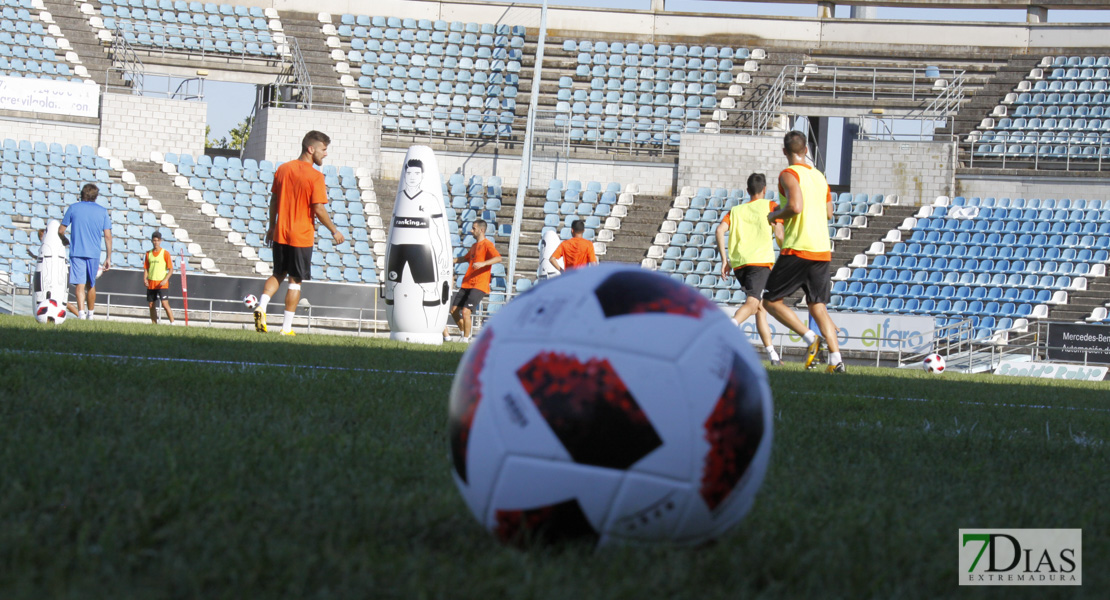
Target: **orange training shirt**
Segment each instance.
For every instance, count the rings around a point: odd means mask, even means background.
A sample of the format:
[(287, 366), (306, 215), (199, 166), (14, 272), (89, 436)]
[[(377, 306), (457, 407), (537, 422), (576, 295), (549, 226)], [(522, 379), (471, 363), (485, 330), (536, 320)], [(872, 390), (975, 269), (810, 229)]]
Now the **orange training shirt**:
[(461, 287), (481, 290), (488, 295), (490, 291), (491, 274), (492, 264), (476, 269), (472, 266), (477, 262), (483, 262), (500, 256), (493, 243), (487, 238), (483, 238), (482, 240), (474, 244), (466, 255), (469, 264)]
[(563, 258), (565, 269), (579, 268), (597, 261), (594, 249), (593, 243), (582, 237), (565, 240), (559, 245), (549, 259), (553, 261), (559, 258)]
[(278, 215), (273, 240), (274, 242), (296, 247), (313, 247), (315, 231), (315, 220), (311, 204), (327, 204), (327, 194), (324, 175), (313, 167), (312, 163), (299, 160), (293, 160), (282, 164), (274, 173), (272, 188), (273, 194), (277, 196), (279, 202)]

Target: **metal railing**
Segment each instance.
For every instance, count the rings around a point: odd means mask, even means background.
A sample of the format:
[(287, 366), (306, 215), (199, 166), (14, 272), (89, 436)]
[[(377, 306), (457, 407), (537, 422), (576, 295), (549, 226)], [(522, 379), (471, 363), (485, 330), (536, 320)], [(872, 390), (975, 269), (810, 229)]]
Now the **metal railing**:
[[(838, 66), (811, 65), (786, 65), (780, 75), (783, 80), (784, 92), (789, 92), (790, 100), (796, 100), (803, 93), (808, 97), (830, 98), (835, 100), (864, 99), (873, 101), (888, 100), (930, 101), (931, 109), (921, 108), (927, 112), (935, 111), (950, 104), (953, 98), (963, 99), (964, 71), (952, 69)], [(948, 88), (954, 85), (958, 88), (948, 94)], [(943, 87), (938, 87), (938, 81), (943, 81)]]
[(195, 28), (187, 35), (170, 36), (164, 33), (151, 35), (148, 43), (144, 38), (141, 43), (136, 35), (136, 43), (129, 43), (126, 33), (134, 33), (136, 24), (148, 25), (144, 21), (117, 20), (117, 28), (112, 30), (113, 38), (112, 46), (114, 58), (116, 45), (122, 41), (128, 47), (133, 49), (137, 48), (149, 54), (155, 54), (163, 58), (177, 55), (229, 62), (236, 61), (240, 64), (246, 64), (250, 62), (269, 64), (275, 61), (282, 65), (291, 60), (290, 38), (275, 34), (272, 42), (266, 43), (273, 46), (273, 53), (262, 53), (262, 47), (266, 44), (258, 43), (259, 51), (253, 54), (247, 46), (257, 42), (243, 42), (242, 48), (236, 49), (226, 37), (217, 37), (211, 31), (204, 28)]
[(1015, 142), (974, 139), (959, 143), (961, 162), (969, 168), (1001, 168), (1028, 169), (1050, 171), (1101, 171), (1110, 170), (1110, 141), (1088, 142), (1054, 142), (1032, 141)]
[[(140, 90), (143, 88), (145, 68), (141, 60), (132, 45), (121, 35), (116, 35), (113, 39), (109, 54), (111, 65), (106, 73), (106, 83), (111, 82), (110, 75), (114, 72), (118, 72), (125, 86), (133, 90)], [(137, 91), (133, 93), (142, 94)]]
[(769, 130), (773, 123), (773, 115), (780, 113), (787, 85), (787, 74), (795, 65), (787, 65), (782, 69), (770, 88), (761, 99), (751, 122), (755, 131), (761, 134)]

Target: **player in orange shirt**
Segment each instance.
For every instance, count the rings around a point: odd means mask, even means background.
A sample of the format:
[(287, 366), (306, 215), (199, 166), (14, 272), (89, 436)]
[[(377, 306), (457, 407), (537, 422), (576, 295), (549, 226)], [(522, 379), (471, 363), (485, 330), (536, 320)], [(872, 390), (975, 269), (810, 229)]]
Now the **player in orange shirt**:
[[(599, 263), (594, 250), (593, 243), (583, 238), (585, 227), (584, 221), (580, 219), (572, 222), (571, 229), (572, 235), (570, 239), (563, 241), (547, 261), (552, 267), (560, 272)], [(565, 268), (561, 266), (555, 260), (563, 257)]]
[(159, 300), (172, 326), (174, 322), (174, 317), (166, 294), (173, 271), (173, 265), (172, 258), (168, 251), (161, 247), (162, 237), (161, 232), (155, 231), (151, 235), (152, 249), (145, 254), (143, 279), (147, 289), (147, 299), (150, 311), (151, 323), (158, 324), (157, 306)]
[(254, 311), (255, 330), (263, 333), (267, 331), (266, 311), (269, 300), (287, 276), (290, 284), (285, 296), (282, 335), (293, 335), (292, 322), (301, 293), (301, 282), (310, 279), (312, 254), (315, 234), (315, 221), (319, 220), (331, 233), (337, 245), (343, 243), (345, 238), (332, 222), (326, 210), (327, 194), (324, 175), (314, 167), (321, 166), (327, 155), (330, 138), (322, 132), (312, 130), (302, 138), (302, 153), (297, 159), (282, 164), (275, 172), (273, 177), (269, 224), (264, 243), (273, 247), (273, 275), (267, 279), (259, 304)]
[[(488, 222), (479, 218), (472, 225), (470, 232), (476, 240), (466, 254), (455, 259), (454, 264), (468, 262), (469, 265), (460, 288), (455, 294), (451, 303), (450, 314), (462, 333), (461, 342), (468, 343), (471, 337), (473, 313), (477, 311), (483, 298), (490, 293), (491, 269), (493, 264), (502, 263), (502, 258), (491, 241), (485, 237)], [(443, 333), (444, 341), (448, 340), (448, 332), (446, 326)]]

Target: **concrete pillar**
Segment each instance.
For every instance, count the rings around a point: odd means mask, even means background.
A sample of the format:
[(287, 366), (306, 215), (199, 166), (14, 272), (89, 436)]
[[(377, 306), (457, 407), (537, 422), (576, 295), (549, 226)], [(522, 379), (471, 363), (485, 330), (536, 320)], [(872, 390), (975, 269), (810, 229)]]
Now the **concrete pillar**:
[(851, 6), (850, 18), (864, 20), (874, 20), (877, 16), (877, 7)]
[(839, 184), (850, 189), (851, 183), (851, 171), (853, 143), (859, 136), (860, 126), (859, 119), (851, 118), (844, 118), (843, 131), (841, 141), (841, 158), (839, 176)]
[(1048, 21), (1048, 9), (1045, 7), (1030, 5), (1027, 10), (1027, 23), (1044, 23)]
[(651, 0), (651, 10), (654, 12), (665, 12), (665, 0)]
[(820, 171), (825, 172), (827, 167), (829, 140), (828, 136), (829, 132), (829, 117), (821, 117), (814, 119), (810, 119), (814, 129), (813, 135), (815, 139), (815, 150), (814, 154), (817, 158), (817, 164), (815, 165)]
[(831, 19), (835, 17), (835, 3), (828, 1), (822, 0), (817, 3), (817, 17), (824, 19)]

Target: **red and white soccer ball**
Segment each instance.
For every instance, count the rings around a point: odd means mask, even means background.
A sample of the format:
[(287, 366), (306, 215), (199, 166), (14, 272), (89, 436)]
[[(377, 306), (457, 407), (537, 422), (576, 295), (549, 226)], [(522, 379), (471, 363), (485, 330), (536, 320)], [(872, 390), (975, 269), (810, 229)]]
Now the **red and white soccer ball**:
[(927, 356), (923, 359), (922, 366), (924, 370), (930, 373), (935, 374), (943, 373), (946, 367), (946, 361), (941, 355), (933, 353)]
[(242, 299), (246, 307), (251, 310), (254, 310), (259, 304), (258, 300), (254, 294), (249, 294)]
[(65, 320), (67, 316), (66, 307), (54, 299), (48, 298), (39, 304), (36, 310), (36, 319), (41, 323), (46, 323), (51, 322), (57, 325), (62, 324)]
[(722, 311), (693, 288), (657, 273), (634, 267), (604, 265), (579, 269), (540, 284), (503, 307), (485, 326), (460, 363), (451, 389), (449, 431), (453, 477), (466, 503), (481, 525), (505, 542), (581, 540), (600, 545), (620, 542), (697, 544), (723, 534), (749, 511), (766, 472), (772, 443), (772, 400), (766, 374), (752, 347)]

